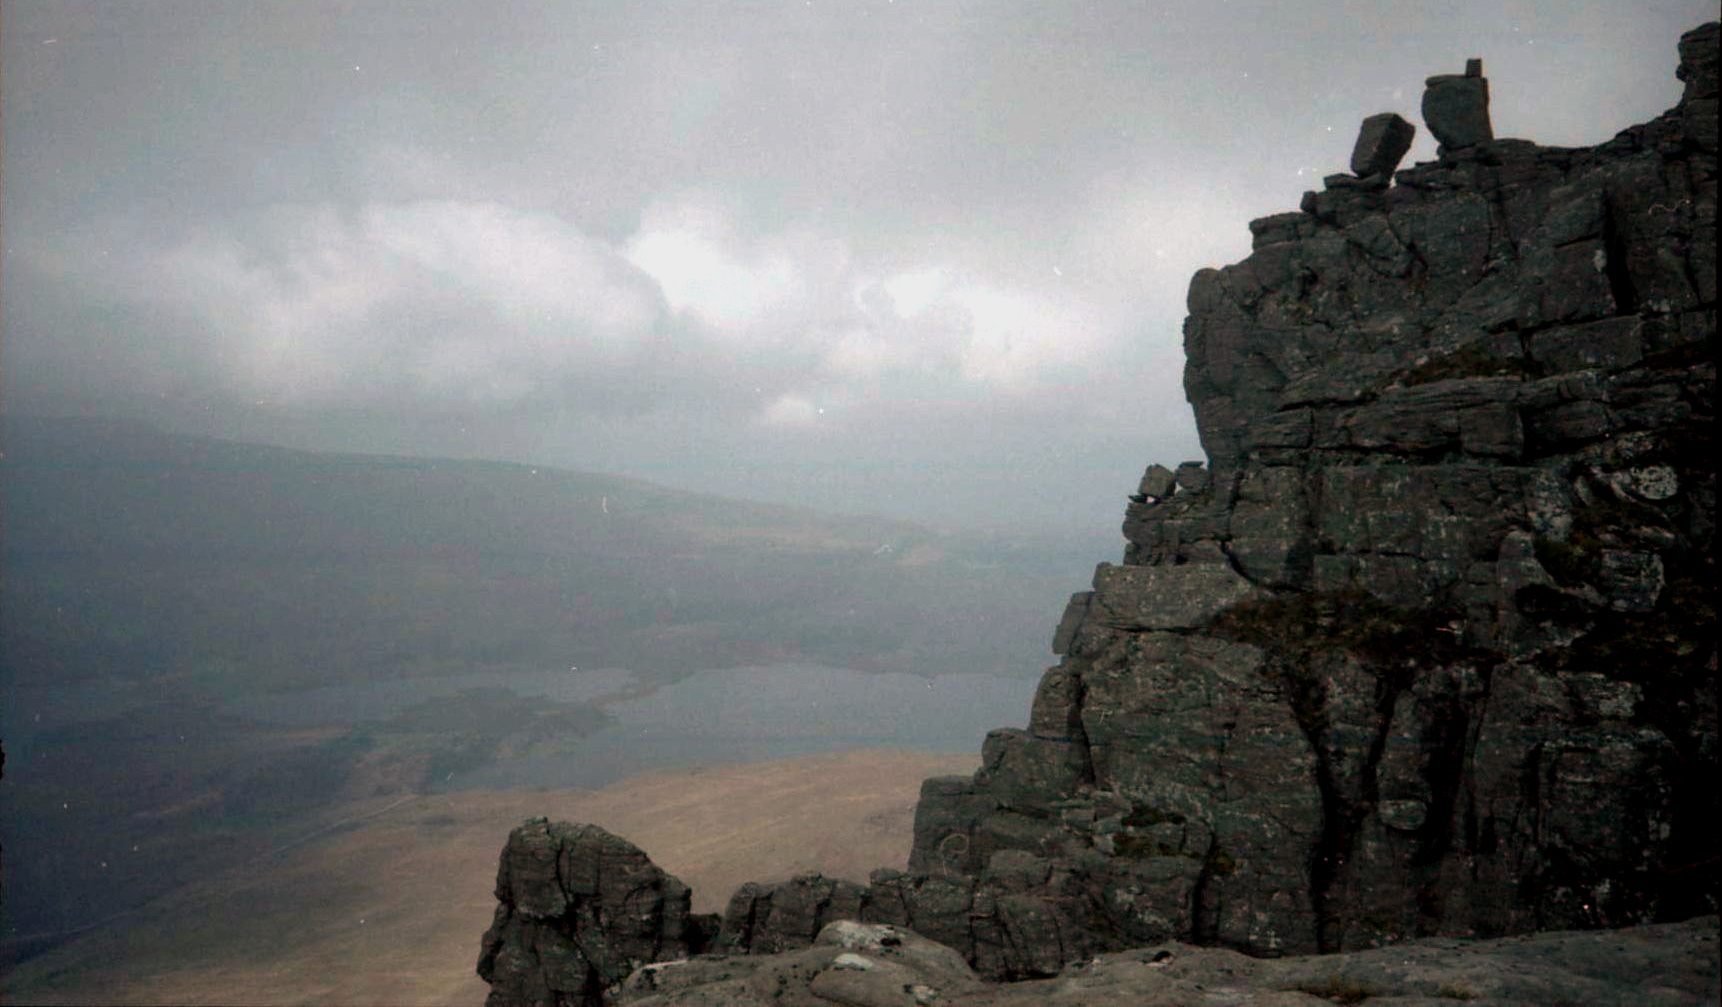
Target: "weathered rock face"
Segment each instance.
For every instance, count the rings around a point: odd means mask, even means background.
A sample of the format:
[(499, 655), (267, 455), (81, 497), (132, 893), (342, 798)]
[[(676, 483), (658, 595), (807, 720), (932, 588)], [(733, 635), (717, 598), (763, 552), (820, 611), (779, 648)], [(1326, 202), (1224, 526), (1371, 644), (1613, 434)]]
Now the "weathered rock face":
[[(1189, 295), (1186, 384), (1209, 464), (1149, 469), (1126, 512), (1124, 564), (1103, 564), (1063, 619), (1027, 730), (993, 731), (976, 778), (927, 781), (910, 868), (984, 906), (1034, 862), (1010, 897), (1030, 901), (1070, 951), (1175, 938), (1260, 952), (1338, 951), (1418, 935), (1612, 926), (1715, 912), (1718, 896), (1713, 401), (1715, 382), (1716, 24), (1681, 39), (1682, 104), (1594, 149), (1555, 149), (1463, 131), (1463, 110), (1445, 109), (1443, 160), (1398, 172), (1393, 186), (1338, 175), (1299, 212), (1257, 220), (1251, 258), (1195, 277)], [(951, 941), (982, 965), (979, 942)], [(1042, 967), (1018, 954), (1017, 975)]]
[(1422, 113), (1426, 124), (1443, 148), (1454, 151), (1494, 139), (1489, 110), (1489, 91), (1487, 79), (1482, 76), (1481, 59), (1471, 59), (1464, 75), (1439, 75), (1428, 78), (1422, 101)]
[[(1444, 158), (1384, 177), (1335, 176), (1297, 212), (1254, 221), (1255, 253), (1241, 264), (1199, 273), (1190, 286), (1186, 382), (1209, 462), (1149, 468), (1125, 514), (1125, 562), (1099, 566), (1092, 591), (1074, 597), (1054, 639), (1063, 661), (1045, 674), (1027, 728), (992, 732), (976, 777), (926, 781), (908, 875), (877, 874), (869, 887), (817, 878), (743, 890), (725, 920), (727, 947), (767, 950), (806, 945), (822, 920), (813, 906), (908, 926), (961, 950), (984, 976), (1040, 976), (1096, 951), (1176, 938), (1263, 953), (1335, 951), (1420, 935), (1622, 925), (1715, 912), (1717, 794), (1713, 406), (1715, 374), (1716, 25), (1681, 40), (1682, 105), (1591, 150), (1489, 140), (1479, 70), (1438, 118)], [(1369, 148), (1392, 154), (1385, 121)]]
[[(1719, 908), (1718, 795), (1714, 412), (1715, 387), (1718, 25), (1710, 23), (1681, 38), (1681, 105), (1592, 149), (1563, 149), (1443, 132), (1442, 160), (1386, 175), (1335, 175), (1297, 211), (1252, 222), (1255, 252), (1240, 264), (1198, 273), (1190, 287), (1185, 384), (1209, 460), (1148, 469), (1125, 513), (1123, 563), (1102, 565), (1062, 618), (1027, 727), (991, 732), (977, 774), (925, 781), (908, 872), (876, 871), (867, 885), (813, 876), (744, 888), (731, 900), (717, 944), (725, 951), (799, 955), (837, 918), (892, 924), (951, 947), (988, 979), (1051, 976), (1100, 952), (1180, 940), (1266, 955), (1345, 951), (1417, 937), (1611, 927), (1687, 919)], [(503, 938), (515, 926), (523, 948), (568, 931), (563, 896), (541, 911), (499, 882), (503, 902), (480, 969), (527, 988)], [(1381, 123), (1361, 163), (1376, 170), (1396, 144)], [(614, 968), (583, 964), (565, 972), (589, 985), (613, 983)]]
[(1415, 135), (1415, 127), (1396, 113), (1383, 113), (1364, 119), (1350, 162), (1352, 172), (1360, 178), (1391, 174), (1409, 150)]
[(680, 881), (657, 868), (638, 848), (598, 827), (533, 819), (512, 830), (501, 856), (496, 889), (499, 904), (492, 925), (484, 936), (477, 973), (492, 986), (486, 1007), (602, 1007), (607, 992), (644, 964), (701, 952), (711, 935), (707, 921), (690, 914), (691, 893)]
[(886, 870), (874, 871), (869, 885), (811, 875), (771, 885), (747, 884), (730, 900), (715, 950), (728, 953), (771, 954), (809, 947), (826, 924), (847, 918), (898, 926), (960, 950), (979, 974), (995, 980), (1055, 974), (1066, 962), (1086, 957), (1101, 946), (1094, 934), (1066, 919), (1051, 900), (1062, 895), (1070, 899), (1088, 899), (1098, 892), (1052, 890), (1055, 881), (1068, 880), (1068, 870), (1055, 880), (1050, 860), (1012, 849), (1001, 854), (976, 875), (931, 876)]

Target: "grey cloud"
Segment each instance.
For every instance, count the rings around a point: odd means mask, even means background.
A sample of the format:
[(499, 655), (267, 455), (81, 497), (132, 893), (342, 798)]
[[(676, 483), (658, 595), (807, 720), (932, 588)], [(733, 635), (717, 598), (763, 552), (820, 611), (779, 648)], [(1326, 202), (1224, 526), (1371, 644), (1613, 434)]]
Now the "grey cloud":
[(296, 408), (342, 406), (352, 399), (391, 400), (401, 408), (454, 402), (503, 404), (557, 390), (584, 373), (624, 370), (651, 346), (666, 311), (656, 286), (609, 248), (548, 216), (488, 203), (425, 201), (403, 204), (370, 204), (348, 213), (331, 206), (276, 206), (221, 222), (180, 228), (161, 220), (117, 220), (86, 228), (54, 250), (17, 252), (20, 277), (69, 288), (75, 286), (112, 317), (130, 317), (136, 328), (73, 335), (101, 340), (111, 355), (129, 356), (131, 368), (190, 367), (232, 398)]
[(1673, 103), (1674, 38), (1715, 11), (1709, 3), (1353, 3), (673, 2), (542, 6), (399, 2), (277, 4), (20, 0), (4, 10), (5, 408), (135, 414), (204, 432), (330, 448), (483, 455), (626, 471), (687, 485), (918, 515), (953, 515), (975, 501), (1005, 501), (1020, 520), (1108, 523), (1141, 464), (1192, 455), (1195, 435), (1181, 397), (1180, 324), (1189, 274), (1248, 254), (1248, 218), (1286, 209), (1346, 162), (1358, 120), (1391, 109), (1414, 118), (1423, 78), (1483, 55), (1493, 83), (1497, 132), (1553, 143), (1592, 143)]

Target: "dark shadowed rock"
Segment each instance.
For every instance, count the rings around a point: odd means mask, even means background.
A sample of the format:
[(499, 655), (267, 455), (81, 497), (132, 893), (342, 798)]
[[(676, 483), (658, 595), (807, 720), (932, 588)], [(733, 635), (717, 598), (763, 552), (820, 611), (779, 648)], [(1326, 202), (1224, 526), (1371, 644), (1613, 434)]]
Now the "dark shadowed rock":
[(1489, 111), (1489, 92), (1487, 79), (1482, 76), (1481, 59), (1469, 60), (1466, 73), (1462, 75), (1438, 75), (1427, 78), (1422, 103), (1422, 113), (1426, 127), (1442, 146), (1451, 150), (1459, 150), (1492, 140), (1493, 134)]
[(1681, 64), (1679, 78), (1686, 83), (1681, 105), (1686, 133), (1698, 147), (1711, 153), (1716, 153), (1718, 142), (1718, 24), (1713, 22), (1685, 34), (1680, 41)]
[(1045, 886), (1051, 881), (1051, 861), (1037, 861), (1013, 849), (982, 861), (988, 866), (977, 875), (929, 876), (875, 870), (869, 886), (810, 874), (774, 884), (747, 884), (733, 896), (726, 912), (715, 950), (723, 953), (761, 955), (811, 947), (825, 927), (843, 918), (902, 927), (959, 950), (980, 974), (995, 978), (1015, 979), (1055, 975), (1064, 963), (1099, 950), (1081, 922), (1070, 918), (1046, 896)]
[(1360, 178), (1391, 175), (1397, 168), (1412, 144), (1415, 134), (1415, 127), (1396, 113), (1382, 113), (1364, 119), (1350, 159), (1351, 171)]
[(493, 923), (484, 936), (477, 974), (492, 986), (486, 1007), (602, 1007), (607, 992), (641, 965), (702, 951), (709, 933), (690, 912), (690, 892), (680, 881), (657, 868), (640, 849), (598, 827), (531, 819), (513, 830), (501, 855), (496, 890), (498, 905)]
[(1431, 90), (1431, 126), (1449, 150), (1442, 161), (1396, 172), (1393, 187), (1336, 175), (1300, 212), (1254, 221), (1255, 251), (1245, 262), (1197, 274), (1190, 288), (1186, 380), (1209, 465), (1149, 468), (1126, 510), (1124, 563), (1105, 565), (1065, 612), (1027, 730), (993, 731), (973, 781), (940, 781), (923, 792), (910, 868), (936, 878), (894, 877), (870, 891), (862, 912), (880, 912), (882, 886), (905, 907), (894, 918), (937, 931), (986, 975), (1034, 975), (1048, 966), (1011, 943), (1007, 912), (1020, 910), (1067, 953), (1177, 939), (1270, 954), (1347, 950), (1423, 935), (1623, 926), (1714, 912), (1718, 906), (1716, 671), (1714, 613), (1715, 115), (1698, 124), (1686, 106), (1714, 94), (1716, 30), (1708, 25), (1681, 40), (1687, 103), (1594, 149), (1571, 150), (1489, 138), (1481, 71)]
[(815, 873), (798, 876), (788, 881), (774, 884), (748, 883), (733, 894), (725, 913), (717, 941), (717, 950), (772, 953), (810, 947), (826, 925), (839, 919), (860, 918), (866, 893), (865, 886)]
[[(1715, 1001), (1715, 914), (1722, 900), (1715, 619), (1716, 25), (1681, 39), (1682, 105), (1595, 148), (1564, 149), (1490, 138), (1482, 75), (1432, 79), (1424, 114), (1446, 149), (1440, 161), (1366, 179), (1337, 174), (1297, 212), (1253, 221), (1254, 252), (1241, 263), (1197, 273), (1189, 290), (1185, 382), (1208, 462), (1149, 468), (1125, 510), (1123, 563), (1105, 563), (1065, 612), (1026, 727), (991, 731), (973, 777), (927, 780), (917, 810), (909, 873), (876, 870), (867, 885), (812, 876), (742, 888), (723, 919), (724, 949), (790, 958), (689, 963), (752, 997), (790, 989), (778, 1003), (935, 1003), (832, 970), (814, 942), (839, 917), (893, 925), (950, 947), (985, 978), (1037, 981), (936, 1000), (970, 1005), (1334, 1001), (1681, 1004)], [(497, 924), (562, 912), (555, 893), (506, 901)], [(1467, 944), (1449, 938), (1632, 928)], [(691, 987), (653, 1004), (720, 1004)]]

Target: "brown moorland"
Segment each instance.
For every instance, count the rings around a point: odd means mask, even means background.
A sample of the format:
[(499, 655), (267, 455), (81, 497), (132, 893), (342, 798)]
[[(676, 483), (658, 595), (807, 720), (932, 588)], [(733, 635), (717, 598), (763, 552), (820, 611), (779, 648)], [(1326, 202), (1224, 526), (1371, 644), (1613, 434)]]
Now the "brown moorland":
[(5, 982), (4, 1000), (17, 1003), (442, 1005), (481, 1003), (488, 989), (474, 974), (480, 936), (491, 919), (496, 860), (510, 828), (528, 816), (596, 823), (642, 846), (658, 864), (693, 887), (696, 911), (716, 911), (739, 884), (813, 871), (862, 880), (876, 866), (905, 866), (919, 784), (927, 776), (972, 771), (972, 755), (860, 749), (754, 764), (651, 773), (595, 791), (529, 790), (422, 795), (352, 805), (346, 820), (317, 837), (223, 873), (21, 965)]

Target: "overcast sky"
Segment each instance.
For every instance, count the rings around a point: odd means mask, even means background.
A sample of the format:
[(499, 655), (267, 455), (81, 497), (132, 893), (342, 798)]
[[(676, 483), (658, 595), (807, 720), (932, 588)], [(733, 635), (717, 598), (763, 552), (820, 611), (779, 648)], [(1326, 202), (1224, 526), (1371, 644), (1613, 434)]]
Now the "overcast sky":
[[(1296, 208), (1301, 192), (1346, 166), (1360, 120), (1390, 110), (1417, 122), (1423, 78), (1484, 58), (1497, 134), (1567, 145), (1595, 143), (1674, 104), (1677, 35), (1716, 14), (1714, 0), (1240, 2), (949, 2), (945, 0), (527, 3), (350, 2), (78, 3), (7, 0), (4, 10), (3, 406), (6, 411), (144, 417), (175, 429), (322, 449), (500, 458), (635, 475), (684, 488), (945, 522), (1113, 528), (1143, 466), (1201, 456), (1181, 387), (1183, 297), (1192, 271), (1247, 256), (1250, 218)], [(1411, 159), (1434, 157), (1422, 128)]]

